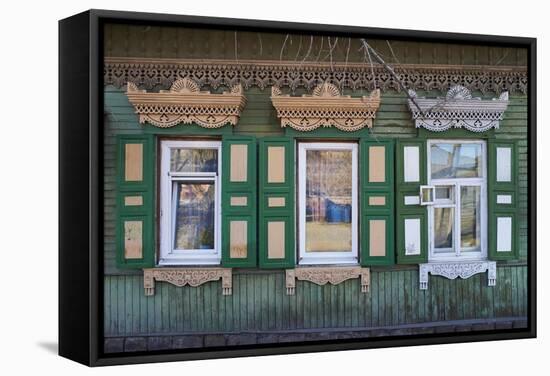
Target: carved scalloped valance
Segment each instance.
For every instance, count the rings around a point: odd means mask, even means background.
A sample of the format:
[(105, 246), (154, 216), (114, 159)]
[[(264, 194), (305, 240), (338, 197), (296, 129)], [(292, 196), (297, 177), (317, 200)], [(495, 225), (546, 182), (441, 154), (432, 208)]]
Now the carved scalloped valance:
[(160, 281), (167, 282), (179, 287), (187, 285), (196, 287), (210, 281), (222, 280), (222, 295), (232, 295), (232, 268), (176, 268), (157, 268), (143, 269), (144, 273), (144, 288), (146, 296), (152, 296), (155, 292), (155, 281)]
[[(206, 85), (215, 88), (221, 86), (232, 87), (237, 84), (242, 84), (245, 89), (256, 87), (263, 89), (275, 86), (280, 88), (287, 87), (293, 90), (299, 87), (309, 90), (324, 82), (332, 83), (341, 88), (374, 90), (375, 85), (383, 91), (391, 90), (402, 91), (398, 80), (379, 64), (349, 63), (306, 62), (257, 60), (241, 60), (237, 61), (225, 60), (124, 58), (107, 57), (104, 63), (104, 84), (123, 88), (127, 82), (132, 82), (141, 88), (151, 89), (156, 87), (169, 88), (176, 80), (186, 77), (191, 78), (202, 87)], [(418, 64), (393, 64), (397, 78), (408, 88), (418, 90), (438, 90), (445, 93), (453, 85), (462, 85), (473, 91), (500, 93), (504, 91), (526, 94), (528, 84), (527, 67)]]
[(162, 90), (158, 93), (142, 91), (132, 82), (127, 83), (127, 95), (130, 102), (139, 116), (139, 120), (142, 124), (146, 122), (161, 128), (171, 127), (181, 123), (188, 124), (195, 123), (206, 128), (218, 128), (227, 124), (236, 125), (246, 102), (241, 84), (233, 86), (230, 92), (224, 92), (220, 94), (213, 94), (207, 91), (201, 91), (199, 85), (194, 81), (188, 78), (183, 78), (174, 82), (169, 90)]
[(376, 89), (367, 97), (353, 98), (347, 95), (341, 95), (339, 90), (335, 85), (325, 82), (314, 89), (312, 95), (303, 95), (299, 97), (293, 97), (289, 95), (283, 95), (278, 87), (273, 86), (271, 100), (283, 127), (289, 126), (300, 131), (310, 131), (322, 126), (327, 127), (333, 126), (344, 131), (355, 131), (367, 127), (371, 128), (380, 103), (380, 90)]
[(428, 287), (428, 274), (437, 275), (450, 279), (455, 279), (459, 277), (465, 279), (477, 274), (487, 271), (488, 273), (488, 286), (496, 286), (496, 262), (492, 261), (472, 261), (470, 262), (454, 262), (428, 263), (419, 265), (419, 286), (421, 290), (426, 290)]
[(303, 281), (308, 281), (320, 285), (324, 285), (328, 283), (335, 285), (343, 282), (349, 279), (361, 278), (361, 291), (366, 294), (369, 290), (370, 280), (370, 269), (366, 268), (351, 266), (353, 267), (302, 267), (286, 270), (286, 287), (287, 295), (295, 295), (296, 279)]
[(474, 132), (482, 132), (494, 128), (499, 129), (499, 123), (508, 105), (508, 92), (501, 93), (499, 97), (491, 100), (483, 100), (480, 98), (473, 98), (469, 90), (462, 86), (457, 85), (450, 88), (445, 98), (437, 98), (431, 99), (418, 97), (415, 91), (409, 90), (409, 94), (414, 100), (409, 99), (408, 104), (417, 128), (423, 127), (431, 131), (439, 132), (447, 130), (451, 128), (465, 128)]

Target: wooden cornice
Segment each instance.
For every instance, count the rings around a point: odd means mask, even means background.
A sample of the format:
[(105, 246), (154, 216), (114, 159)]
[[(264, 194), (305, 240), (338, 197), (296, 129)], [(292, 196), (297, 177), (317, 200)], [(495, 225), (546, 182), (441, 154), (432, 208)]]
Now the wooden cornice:
[(169, 90), (162, 90), (158, 93), (141, 90), (132, 82), (127, 83), (127, 95), (130, 102), (139, 116), (140, 124), (146, 122), (161, 128), (171, 127), (181, 123), (187, 124), (194, 123), (206, 128), (218, 128), (228, 124), (236, 125), (247, 101), (243, 93), (242, 86), (238, 84), (232, 87), (231, 91), (220, 94), (212, 94), (207, 91), (200, 91), (199, 84), (188, 78), (176, 80)]
[(344, 131), (355, 131), (367, 127), (371, 128), (373, 120), (380, 104), (380, 90), (375, 90), (368, 96), (353, 98), (348, 95), (342, 95), (336, 86), (325, 82), (314, 89), (312, 95), (293, 96), (283, 95), (278, 87), (273, 86), (271, 100), (277, 112), (277, 116), (281, 119), (281, 127), (289, 126), (300, 131), (310, 131), (322, 126), (327, 127), (333, 126)]

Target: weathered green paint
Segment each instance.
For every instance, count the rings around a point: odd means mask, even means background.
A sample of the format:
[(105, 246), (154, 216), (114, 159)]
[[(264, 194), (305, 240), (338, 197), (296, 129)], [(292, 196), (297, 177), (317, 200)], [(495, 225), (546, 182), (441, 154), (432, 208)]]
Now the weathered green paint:
[[(115, 226), (116, 240), (116, 263), (118, 268), (139, 269), (154, 266), (154, 206), (153, 202), (154, 194), (154, 165), (155, 147), (152, 136), (146, 135), (122, 135), (117, 138), (117, 163), (119, 172), (117, 179), (116, 222)], [(124, 253), (125, 246), (124, 225), (125, 221), (138, 221), (142, 223), (142, 232), (141, 236), (142, 248), (142, 257), (138, 259), (126, 259)], [(142, 145), (142, 181), (128, 181), (124, 180), (125, 172), (125, 147), (129, 144), (137, 144)], [(142, 205), (136, 206), (125, 206), (124, 201), (126, 196), (138, 196), (142, 198)]]
[(371, 271), (371, 293), (361, 293), (358, 280), (349, 280), (337, 285), (319, 286), (309, 282), (298, 281), (294, 297), (286, 295), (284, 287), (284, 273), (280, 271), (240, 271), (233, 275), (233, 295), (222, 296), (220, 282), (210, 282), (196, 288), (188, 287), (176, 287), (167, 283), (157, 282), (156, 295), (149, 297), (144, 296), (142, 276), (105, 276), (104, 309), (104, 335), (128, 335), (193, 332), (241, 332), (246, 331), (368, 327), (385, 326), (435, 321), (526, 316), (527, 312), (527, 266), (499, 266), (497, 273), (497, 286), (488, 288), (485, 272), (466, 279), (449, 280), (442, 277), (430, 276), (429, 290), (419, 290), (417, 269), (403, 268), (391, 270), (381, 268)]
[[(256, 267), (257, 263), (257, 207), (256, 203), (257, 199), (257, 163), (256, 165), (257, 157), (256, 138), (252, 136), (242, 136), (224, 136), (222, 147), (222, 264), (226, 267)], [(232, 258), (230, 250), (230, 222), (234, 220), (239, 221), (246, 221), (247, 225), (247, 249), (246, 257), (242, 258)], [(245, 146), (247, 151), (247, 172), (246, 181), (240, 182), (234, 182), (230, 180), (231, 152), (231, 145)], [(231, 206), (231, 198), (232, 196), (239, 197), (246, 197), (247, 201), (247, 206)]]
[[(254, 88), (245, 91), (247, 103), (237, 127), (225, 126), (217, 130), (208, 130), (192, 125), (181, 125), (165, 130), (160, 130), (149, 125), (139, 125), (136, 115), (123, 90), (108, 86), (105, 90), (104, 185), (105, 220), (104, 225), (104, 269), (107, 274), (128, 274), (134, 271), (116, 268), (115, 259), (115, 247), (116, 157), (115, 135), (129, 135), (144, 134), (153, 131), (163, 131), (166, 136), (185, 133), (204, 136), (206, 131), (221, 138), (224, 133), (238, 135), (255, 135), (259, 137), (282, 135), (292, 131), (281, 128), (270, 100), (270, 90)], [(493, 131), (493, 139), (497, 141), (516, 141), (517, 169), (518, 173), (517, 203), (518, 247), (520, 260), (527, 260), (527, 201), (527, 160), (528, 144), (526, 139), (527, 129), (527, 97), (513, 95), (498, 131)], [(365, 137), (376, 138), (395, 138), (403, 140), (424, 135), (414, 127), (409, 111), (405, 94), (392, 91), (382, 92), (382, 101), (372, 128)], [(442, 96), (436, 91), (417, 93), (422, 96)], [(401, 192), (396, 189), (396, 205), (402, 202)], [(472, 95), (489, 98), (495, 95), (476, 92)], [(466, 135), (452, 131), (449, 136), (462, 138)], [(317, 129), (324, 134), (329, 136), (331, 129)], [(346, 91), (346, 94), (362, 95), (366, 93)], [(439, 134), (429, 132), (429, 137), (436, 138)]]
[[(395, 225), (394, 204), (394, 141), (375, 138), (362, 138), (360, 144), (360, 160), (359, 164), (360, 174), (360, 185), (361, 205), (360, 209), (361, 243), (361, 264), (364, 266), (377, 265), (393, 265), (395, 257), (394, 242), (395, 237), (394, 232)], [(384, 256), (370, 256), (370, 220), (384, 220), (386, 225), (385, 243), (386, 252)], [(385, 178), (383, 182), (369, 182), (369, 147), (384, 147)], [(369, 196), (381, 196), (385, 197), (385, 205), (381, 206), (373, 206), (369, 204)]]
[[(488, 227), (496, 231), (489, 231), (489, 257), (493, 260), (515, 260), (518, 256), (518, 230), (517, 201), (518, 163), (516, 142), (512, 141), (494, 140), (490, 140), (488, 144), (489, 165), (488, 190)], [(512, 252), (497, 252), (497, 222), (498, 218), (503, 216), (512, 218)], [(497, 181), (497, 147), (505, 147), (511, 149), (511, 181), (508, 183)], [(508, 194), (512, 196), (512, 204), (497, 204), (497, 196), (500, 194)]]
[[(295, 146), (294, 139), (289, 137), (265, 137), (259, 141), (259, 200), (263, 202), (259, 206), (259, 265), (263, 268), (289, 268), (294, 267), (296, 262), (295, 247), (295, 175), (294, 171), (295, 151)], [(278, 259), (268, 257), (268, 221), (284, 222), (284, 248), (284, 258)], [(268, 181), (268, 149), (271, 147), (280, 147), (284, 148), (285, 163), (284, 166), (284, 182), (273, 183)], [(265, 203), (269, 197), (285, 197), (285, 203), (284, 207), (269, 207)]]
[[(418, 196), (421, 185), (426, 184), (426, 162), (426, 141), (421, 139), (397, 140), (396, 165), (396, 195), (397, 199), (396, 206), (396, 251), (398, 264), (412, 264), (428, 262), (427, 210), (425, 206), (417, 205), (404, 205), (404, 199), (406, 195)], [(405, 241), (405, 219), (420, 219), (420, 229), (421, 233), (420, 246), (420, 254), (416, 255), (405, 255), (406, 246)], [(404, 151), (405, 147), (417, 147), (419, 154), (419, 181), (415, 182), (405, 182)]]

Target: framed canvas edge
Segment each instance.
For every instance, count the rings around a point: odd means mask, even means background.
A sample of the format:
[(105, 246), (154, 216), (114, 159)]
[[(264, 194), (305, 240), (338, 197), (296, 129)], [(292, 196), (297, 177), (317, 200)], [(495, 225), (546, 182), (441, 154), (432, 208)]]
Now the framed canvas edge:
[[(59, 227), (60, 246), (59, 273), (63, 274), (61, 241), (65, 231), (74, 231), (73, 236), (82, 236), (88, 239), (89, 251), (87, 255), (88, 306), (74, 306), (73, 313), (83, 318), (82, 323), (88, 330), (89, 336), (79, 353), (88, 353), (87, 357), (63, 353), (60, 334), (60, 355), (90, 366), (94, 366), (237, 357), (394, 347), (532, 338), (536, 337), (536, 128), (536, 38), (408, 30), (271, 21), (134, 12), (114, 11), (93, 9), (80, 14), (88, 15), (89, 47), (88, 87), (86, 94), (72, 100), (78, 101), (87, 100), (86, 129), (89, 135), (88, 155), (89, 197), (88, 203), (89, 225), (86, 229), (61, 216), (62, 203), (61, 186), (67, 183), (62, 174), (69, 162), (59, 159), (60, 208)], [(102, 312), (103, 304), (102, 293), (103, 253), (101, 248), (103, 212), (102, 179), (103, 163), (101, 159), (103, 128), (103, 96), (99, 89), (102, 85), (103, 56), (102, 43), (103, 24), (107, 22), (123, 23), (174, 24), (181, 26), (193, 26), (246, 29), (261, 29), (265, 31), (282, 31), (360, 35), (382, 38), (398, 38), (402, 40), (444, 41), (448, 42), (521, 47), (528, 49), (528, 143), (528, 184), (529, 188), (528, 205), (528, 326), (524, 329), (493, 330), (464, 334), (439, 334), (399, 336), (345, 340), (245, 346), (236, 346), (230, 349), (212, 348), (184, 351), (166, 351), (108, 355), (103, 353), (100, 340), (103, 332)], [(60, 309), (63, 297), (80, 293), (74, 285), (63, 285), (59, 283)], [(67, 125), (62, 115), (61, 96), (62, 73), (60, 68), (59, 148), (61, 152), (61, 131)], [(59, 49), (59, 63), (67, 58), (66, 52)], [(60, 316), (59, 333), (64, 325)], [(61, 24), (68, 19), (59, 21), (61, 38)]]

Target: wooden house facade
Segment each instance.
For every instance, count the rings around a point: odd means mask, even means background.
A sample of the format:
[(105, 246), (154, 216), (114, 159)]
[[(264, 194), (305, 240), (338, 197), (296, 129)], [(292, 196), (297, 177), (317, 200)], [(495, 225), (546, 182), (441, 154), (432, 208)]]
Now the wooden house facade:
[(104, 204), (103, 307), (105, 352), (118, 352), (461, 331), (521, 327), (527, 323), (527, 54), (522, 49), (377, 40), (364, 42), (354, 38), (107, 24), (104, 37)]

